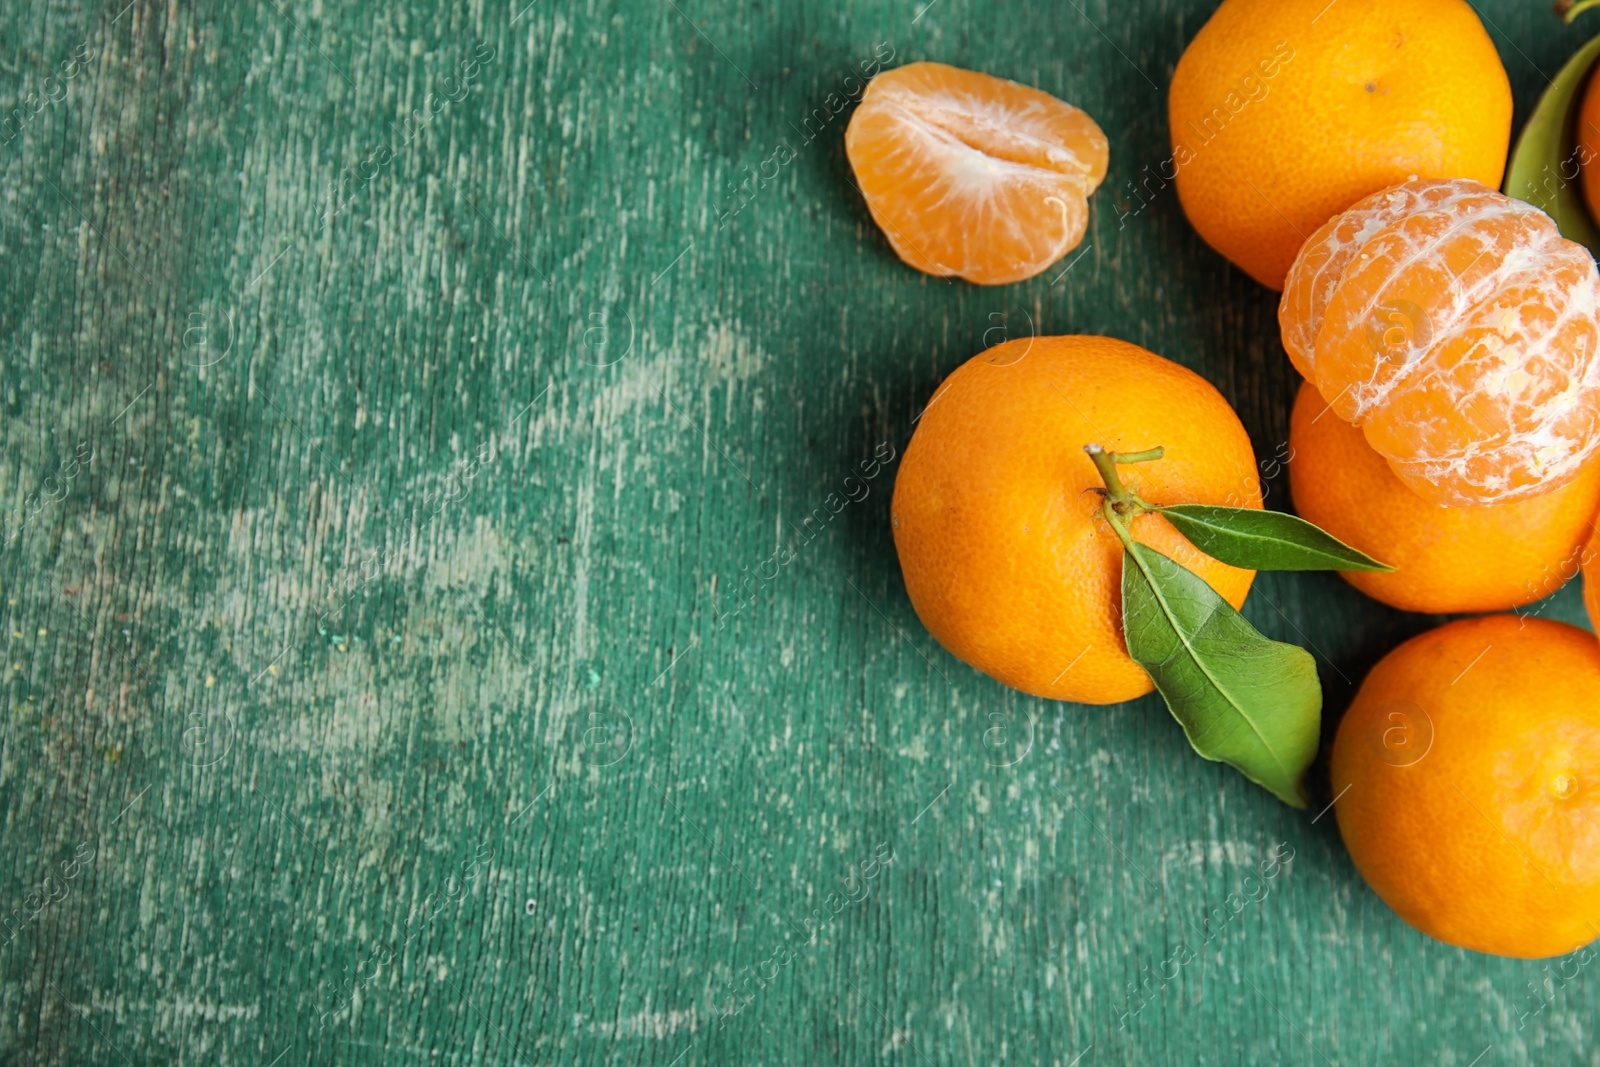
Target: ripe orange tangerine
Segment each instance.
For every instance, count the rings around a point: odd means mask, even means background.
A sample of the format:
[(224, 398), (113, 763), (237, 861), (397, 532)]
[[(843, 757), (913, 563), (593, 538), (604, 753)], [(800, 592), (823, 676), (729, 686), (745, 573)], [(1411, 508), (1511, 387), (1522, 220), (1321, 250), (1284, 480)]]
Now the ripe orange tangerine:
[(1181, 56), (1171, 81), (1168, 110), (1178, 195), (1188, 218), (1205, 241), (1268, 288), (1280, 289), (1305, 235), (1360, 199), (1412, 176), (1473, 178), (1498, 186), (1505, 166), (1513, 112), (1512, 89), (1495, 46), (1469, 0), (1385, 0), (1379, 2), (1312, 0), (1223, 0)]
[(1302, 386), (1290, 420), (1290, 486), (1297, 514), (1348, 544), (1393, 565), (1391, 572), (1343, 572), (1343, 577), (1362, 592), (1394, 607), (1416, 612), (1447, 613), (1502, 611), (1551, 595), (1572, 577), (1600, 497), (1600, 464), (1588, 464), (1575, 480), (1545, 495), (1505, 503), (1468, 507), (1442, 507), (1421, 498), (1405, 486), (1358, 430), (1337, 417), (1309, 382)]
[(1338, 826), (1355, 866), (1373, 889), (1402, 919), (1431, 937), (1477, 951), (1525, 959), (1563, 954), (1600, 937), (1600, 688), (1600, 644), (1590, 632), (1558, 622), (1501, 615), (1455, 621), (1405, 642), (1373, 667), (1339, 726), (1332, 752), (1331, 780)]
[(1081, 243), (1088, 222), (1087, 198), (1105, 177), (1109, 148), (1103, 132), (1086, 113), (1039, 90), (997, 77), (930, 62), (915, 62), (877, 75), (869, 84), (844, 136), (847, 155), (871, 214), (902, 261), (925, 273), (992, 285), (1016, 282), (1036, 275)]
[[(1096, 704), (1129, 701), (1154, 689), (1149, 675), (1126, 653), (1121, 618), (1123, 546), (1101, 515), (1103, 480), (1083, 447), (1091, 443), (1126, 453), (1163, 446), (1164, 457), (1119, 469), (1127, 488), (1153, 504), (1204, 503), (1260, 509), (1261, 497), (1250, 439), (1225, 398), (1202, 376), (1137, 346), (1102, 336), (1017, 338), (974, 357), (950, 375), (930, 400), (901, 461), (890, 506), (893, 535), (909, 598), (928, 631), (952, 654), (1009, 686), (1046, 698)], [(1225, 565), (1198, 550), (1159, 514), (1143, 513), (1130, 521), (1131, 536), (1193, 571), (1236, 608), (1242, 606), (1255, 572)]]
[(1421, 496), (1445, 505), (1489, 504), (1533, 497), (1571, 482), (1600, 446), (1600, 275), (1588, 250), (1560, 236), (1552, 219), (1536, 209), (1468, 179), (1411, 181), (1369, 196), (1322, 226), (1305, 244), (1288, 275), (1278, 313), (1285, 347), (1296, 366), (1344, 420), (1356, 425), (1406, 484)]

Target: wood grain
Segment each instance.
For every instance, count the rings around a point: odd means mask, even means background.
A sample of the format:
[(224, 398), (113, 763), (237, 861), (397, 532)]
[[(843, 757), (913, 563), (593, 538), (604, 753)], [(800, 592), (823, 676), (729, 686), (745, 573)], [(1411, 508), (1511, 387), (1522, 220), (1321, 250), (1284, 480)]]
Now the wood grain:
[[(990, 342), (1032, 331), (1115, 333), (1202, 371), (1235, 403), (1263, 459), (1281, 449), (1296, 378), (1277, 341), (1273, 297), (1218, 260), (1188, 228), (1171, 189), (1132, 185), (1168, 154), (1163, 91), (1208, 3), (749, 2), (249, 3), (209, 7), (116, 0), (106, 8), (14, 4), (0, 22), (0, 111), (9, 112), (82, 49), (92, 55), (0, 149), (0, 304), (5, 708), (0, 740), (0, 1061), (23, 1064), (354, 1064), (1595, 1063), (1596, 979), (1582, 974), (1525, 1017), (1542, 965), (1481, 957), (1430, 942), (1404, 925), (1358, 880), (1318, 799), (1304, 816), (1193, 753), (1156, 699), (1103, 710), (1046, 703), (1003, 689), (943, 653), (919, 626), (903, 592), (886, 523), (892, 461), (840, 508), (846, 477), (885, 448), (898, 454), (939, 379)], [(925, 278), (897, 264), (851, 187), (841, 142), (852, 80), (881, 47), (1015, 77), (1082, 105), (1112, 137), (1112, 164), (1081, 257), (1029, 283), (992, 291)], [(1328, 575), (1263, 576), (1245, 612), (1266, 633), (1316, 652), (1333, 721), (1377, 656), (1435, 621), (1384, 610)], [(1531, 4), (1482, 4), (1526, 116), (1549, 72), (1584, 38)], [(1229, 903), (1280, 845), (1294, 853), (1244, 908)], [(1571, 587), (1539, 610), (1576, 622), (1582, 609)], [(781, 143), (794, 159), (760, 178)]]

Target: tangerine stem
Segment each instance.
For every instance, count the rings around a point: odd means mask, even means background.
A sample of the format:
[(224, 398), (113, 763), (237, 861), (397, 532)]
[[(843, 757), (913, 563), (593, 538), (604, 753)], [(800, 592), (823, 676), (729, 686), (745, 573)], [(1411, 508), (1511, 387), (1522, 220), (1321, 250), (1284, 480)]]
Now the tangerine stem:
[(1096, 442), (1084, 445), (1084, 451), (1092, 460), (1106, 487), (1107, 502), (1118, 510), (1118, 514), (1125, 514), (1131, 507), (1143, 511), (1147, 506), (1123, 485), (1116, 468), (1119, 464), (1140, 463), (1162, 458), (1165, 450), (1160, 446), (1138, 452), (1127, 453), (1109, 452)]
[(1109, 496), (1103, 503), (1101, 509), (1101, 515), (1116, 534), (1126, 549), (1131, 549), (1132, 539), (1131, 533), (1126, 524), (1123, 514), (1116, 510)]
[(1084, 446), (1083, 450), (1092, 460), (1106, 487), (1108, 502), (1115, 502), (1127, 499), (1128, 493), (1122, 484), (1116, 468), (1116, 453), (1108, 452), (1098, 443), (1089, 443)]

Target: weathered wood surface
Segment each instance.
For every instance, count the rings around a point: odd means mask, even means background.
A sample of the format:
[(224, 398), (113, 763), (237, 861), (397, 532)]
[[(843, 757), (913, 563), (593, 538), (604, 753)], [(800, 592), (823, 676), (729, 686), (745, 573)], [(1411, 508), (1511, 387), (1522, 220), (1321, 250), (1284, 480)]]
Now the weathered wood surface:
[[(1201, 370), (1235, 403), (1263, 459), (1274, 504), (1294, 377), (1276, 339), (1273, 298), (1214, 257), (1186, 226), (1171, 188), (1129, 186), (1166, 158), (1164, 93), (1174, 62), (1212, 5), (874, 0), (861, 4), (656, 2), (155, 4), (10, 5), (0, 17), (0, 105), (25, 109), (0, 148), (0, 304), (5, 708), (0, 740), (1, 1061), (22, 1064), (1408, 1063), (1595, 1063), (1596, 977), (1579, 974), (1528, 1015), (1542, 965), (1485, 958), (1428, 941), (1399, 922), (1352, 871), (1330, 818), (1292, 812), (1230, 771), (1198, 760), (1157, 700), (1095, 710), (1022, 698), (953, 661), (922, 632), (902, 591), (886, 520), (894, 462), (847, 484), (908, 439), (912, 419), (942, 376), (989, 342), (1029, 331), (1115, 333)], [(1113, 163), (1080, 258), (1027, 284), (992, 291), (924, 278), (896, 263), (850, 186), (838, 109), (876, 54), (891, 63), (932, 57), (1037, 84), (1086, 108), (1111, 135)], [(1383, 610), (1327, 575), (1262, 577), (1246, 612), (1268, 634), (1312, 647), (1327, 685), (1331, 724), (1374, 659), (1433, 620)], [(1519, 122), (1584, 30), (1562, 30), (1538, 3), (1495, 0), (1482, 9), (1516, 85)], [(1579, 620), (1573, 588), (1539, 610)], [(1248, 883), (1280, 843), (1294, 858)]]

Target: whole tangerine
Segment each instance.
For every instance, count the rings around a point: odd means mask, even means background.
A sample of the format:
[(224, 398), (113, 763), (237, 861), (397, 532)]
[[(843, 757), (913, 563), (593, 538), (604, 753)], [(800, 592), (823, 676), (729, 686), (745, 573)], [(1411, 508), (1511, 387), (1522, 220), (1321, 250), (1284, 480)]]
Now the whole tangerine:
[[(1046, 698), (1094, 704), (1128, 701), (1153, 690), (1150, 676), (1126, 654), (1121, 619), (1122, 544), (1100, 515), (1102, 479), (1083, 448), (1091, 443), (1126, 453), (1164, 447), (1162, 458), (1121, 468), (1127, 487), (1152, 504), (1207, 503), (1260, 509), (1261, 497), (1250, 439), (1224, 397), (1200, 375), (1128, 342), (1095, 336), (1017, 338), (970, 359), (944, 381), (921, 416), (898, 470), (891, 506), (893, 536), (910, 600), (928, 631), (952, 654), (1009, 686)], [(1199, 575), (1236, 609), (1243, 604), (1255, 572), (1224, 565), (1194, 547), (1160, 515), (1144, 513), (1131, 520), (1132, 536)]]
[(1178, 60), (1169, 93), (1169, 118), (1178, 196), (1191, 223), (1206, 242), (1266, 287), (1279, 289), (1300, 245), (1319, 225), (1365, 196), (1415, 175), (1474, 178), (1496, 187), (1504, 171), (1512, 118), (1512, 93), (1501, 59), (1473, 9), (1465, 0), (1389, 0), (1383, 3), (1331, 3), (1327, 0), (1224, 0)]
[(1381, 602), (1412, 612), (1449, 613), (1504, 611), (1551, 594), (1572, 577), (1600, 499), (1600, 465), (1589, 464), (1576, 480), (1545, 495), (1505, 503), (1473, 507), (1442, 507), (1418, 496), (1404, 485), (1359, 431), (1335, 415), (1311, 384), (1301, 386), (1290, 420), (1288, 469), (1293, 500), (1298, 514), (1344, 542), (1396, 567), (1392, 572), (1343, 572), (1347, 582)]
[(1498, 503), (1544, 494), (1572, 481), (1600, 446), (1600, 275), (1588, 250), (1561, 236), (1549, 215), (1470, 180), (1415, 180), (1372, 195), (1325, 223), (1304, 245), (1289, 275), (1279, 307), (1283, 344), (1295, 365), (1343, 419), (1358, 427), (1409, 488), (1432, 501), (1453, 506)]
[(1523, 959), (1563, 954), (1600, 937), (1600, 699), (1600, 643), (1586, 631), (1559, 622), (1500, 615), (1455, 621), (1404, 643), (1373, 667), (1339, 726), (1332, 752), (1332, 786), (1339, 829), (1356, 867), (1375, 892), (1409, 924), (1433, 938), (1477, 951)]

